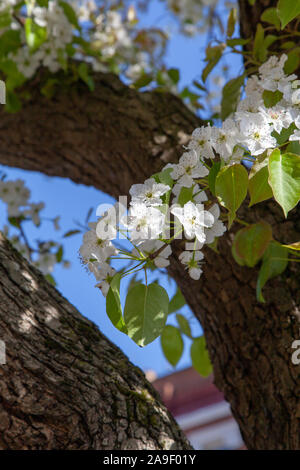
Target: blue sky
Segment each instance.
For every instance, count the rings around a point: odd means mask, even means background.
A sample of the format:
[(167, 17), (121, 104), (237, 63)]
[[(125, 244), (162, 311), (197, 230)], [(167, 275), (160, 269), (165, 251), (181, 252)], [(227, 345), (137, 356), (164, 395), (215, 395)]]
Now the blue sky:
[[(117, 331), (111, 324), (105, 313), (105, 301), (99, 290), (94, 288), (94, 278), (86, 273), (79, 261), (78, 252), (81, 242), (81, 235), (65, 239), (65, 258), (71, 261), (71, 269), (63, 269), (59, 264), (55, 270), (54, 275), (59, 291), (84, 315), (96, 323), (104, 334), (112, 341), (120, 347), (133, 363), (145, 370), (153, 369), (160, 376), (172, 372), (173, 368), (166, 360), (162, 353), (159, 339), (143, 349), (139, 347), (125, 335)], [(98, 190), (93, 188), (75, 184), (67, 179), (46, 177), (42, 174), (4, 167), (0, 168), (6, 172), (8, 179), (23, 178), (32, 193), (31, 202), (45, 201), (46, 206), (42, 216), (49, 217), (61, 216), (61, 232), (55, 232), (51, 223), (44, 222), (39, 229), (31, 227), (28, 234), (34, 238), (61, 240), (63, 233), (75, 227), (74, 220), (84, 221), (90, 207), (95, 207), (91, 220), (95, 219), (95, 210), (99, 204), (115, 202), (112, 198)], [(181, 78), (180, 85), (186, 85), (201, 74), (206, 43), (205, 37), (189, 38), (177, 34), (171, 39), (167, 54), (167, 65), (180, 68), (181, 72)], [(142, 19), (143, 25), (155, 24), (159, 26), (170, 23), (170, 19), (165, 12), (164, 4), (156, 0), (151, 0), (148, 13)], [(188, 307), (184, 307), (180, 312), (186, 314), (190, 320), (194, 335), (201, 335), (201, 329), (198, 322), (193, 317)], [(189, 366), (190, 362), (189, 352), (190, 342), (186, 339), (183, 357), (178, 364), (177, 369)], [(173, 281), (169, 283), (165, 276), (160, 276), (160, 282), (167, 290), (170, 297), (174, 294), (176, 289)], [(241, 66), (239, 59), (234, 57), (233, 77)], [(0, 202), (0, 227), (5, 219), (4, 205)]]

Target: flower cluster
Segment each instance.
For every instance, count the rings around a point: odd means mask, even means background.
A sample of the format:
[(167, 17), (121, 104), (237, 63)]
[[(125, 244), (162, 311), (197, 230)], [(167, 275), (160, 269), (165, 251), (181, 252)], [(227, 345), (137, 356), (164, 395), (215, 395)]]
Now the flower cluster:
[[(284, 71), (284, 65), (287, 59), (287, 55), (283, 55), (279, 58), (273, 56), (259, 68), (259, 76), (252, 76), (248, 79), (245, 89), (245, 98), (238, 103), (237, 111), (223, 122), (221, 127), (209, 126), (198, 128), (193, 133), (189, 148), (195, 150), (201, 159), (213, 159), (217, 155), (227, 163), (232, 163), (242, 160), (247, 152), (251, 157), (261, 155), (265, 150), (276, 148), (277, 144), (276, 133), (280, 134), (283, 129), (288, 129), (292, 126), (300, 127), (299, 109), (300, 99), (300, 82), (295, 75), (286, 75)], [(292, 129), (288, 140), (299, 140), (299, 131)], [(274, 105), (265, 103), (266, 91), (268, 95), (274, 101)]]
[(31, 78), (39, 67), (43, 66), (47, 68), (53, 73), (57, 72), (63, 65), (67, 58), (67, 55), (65, 50), (67, 45), (71, 43), (73, 38), (73, 27), (66, 16), (63, 9), (59, 4), (57, 0), (49, 0), (48, 5), (43, 7), (35, 6), (32, 8), (28, 7), (28, 19), (30, 18), (35, 26), (40, 28), (39, 35), (43, 38), (37, 50), (32, 50), (26, 41), (25, 31), (20, 24), (13, 20), (13, 27), (20, 29), (23, 46), (16, 51), (10, 53), (8, 57), (15, 62), (20, 72), (27, 78)]
[[(26, 9), (20, 9), (21, 3), (14, 0), (5, 0), (0, 7), (0, 11), (5, 10), (11, 17), (10, 24), (0, 27), (0, 34), (10, 29), (18, 31), (20, 36), (20, 47), (14, 49), (8, 53), (8, 58), (16, 64), (19, 71), (27, 79), (33, 77), (38, 68), (42, 66), (54, 73), (61, 69), (65, 69), (69, 56), (90, 62), (95, 71), (113, 71), (124, 72), (130, 80), (136, 80), (149, 69), (149, 51), (145, 51), (145, 36), (140, 45), (137, 39), (138, 31), (135, 27), (137, 22), (135, 10), (130, 6), (125, 16), (115, 9), (107, 10), (102, 8), (93, 1), (84, 1), (70, 0), (68, 5), (60, 0), (47, 0), (42, 7), (33, 2), (27, 2)], [(84, 48), (88, 43), (88, 50)], [(73, 30), (77, 30), (75, 35)]]
[[(86, 234), (80, 252), (82, 260), (94, 274), (104, 295), (108, 292), (110, 282), (116, 271), (110, 265), (110, 260), (119, 257), (138, 263), (136, 267), (143, 270), (151, 263), (162, 269), (170, 264), (169, 258), (172, 252), (171, 245), (172, 241), (184, 235), (186, 240), (185, 250), (179, 255), (179, 259), (189, 272), (190, 277), (196, 280), (200, 278), (202, 271), (201, 266), (204, 256), (201, 250), (205, 244), (209, 245), (214, 244), (216, 237), (222, 236), (226, 228), (220, 217), (220, 206), (210, 199), (206, 191), (209, 185), (208, 178), (213, 160), (219, 161), (222, 167), (231, 165), (247, 158), (253, 160), (263, 153), (278, 146), (277, 138), (283, 129), (289, 131), (285, 142), (299, 140), (300, 132), (300, 118), (299, 114), (300, 96), (300, 82), (295, 75), (286, 75), (283, 68), (287, 58), (284, 54), (281, 58), (272, 57), (259, 68), (259, 76), (250, 76), (245, 87), (245, 97), (238, 103), (236, 112), (227, 118), (220, 127), (208, 125), (194, 130), (188, 146), (177, 164), (167, 164), (160, 173), (154, 175), (142, 184), (134, 184), (130, 190), (131, 201), (127, 216), (114, 215), (114, 210), (104, 216), (96, 223), (90, 225), (91, 230)], [(116, 249), (111, 240), (117, 237), (118, 232), (124, 235), (133, 245), (133, 250)]]
[[(118, 257), (136, 262), (138, 267), (143, 265), (145, 269), (150, 262), (159, 268), (166, 268), (170, 263), (169, 258), (172, 253), (171, 242), (175, 239), (181, 238), (184, 232), (187, 241), (186, 249), (179, 257), (193, 279), (199, 279), (201, 273), (200, 262), (204, 257), (200, 250), (205, 243), (213, 243), (215, 237), (221, 236), (226, 229), (224, 224), (219, 220), (220, 210), (217, 204), (211, 205), (205, 192), (201, 185), (208, 174), (208, 170), (200, 160), (195, 150), (185, 151), (177, 164), (167, 164), (160, 173), (147, 180), (142, 184), (134, 184), (130, 190), (131, 199), (128, 214), (120, 215), (120, 204), (117, 208), (118, 216), (114, 207), (95, 223), (89, 224), (90, 230), (84, 234), (83, 243), (80, 249), (80, 255), (83, 262), (94, 275), (103, 294), (107, 294), (112, 277), (116, 272), (109, 264), (111, 260)], [(133, 248), (130, 252), (123, 249), (117, 250), (111, 240), (117, 237), (117, 232), (124, 234), (131, 241)], [(186, 189), (190, 194), (190, 200), (185, 203), (182, 199), (182, 195)], [(204, 203), (208, 203), (211, 207), (205, 208)], [(123, 206), (122, 214), (126, 211)]]
[[(60, 244), (54, 241), (36, 241), (36, 246), (34, 247), (30, 244), (25, 232), (24, 223), (32, 222), (38, 228), (41, 224), (42, 219), (40, 212), (44, 209), (45, 205), (43, 202), (37, 203), (30, 202), (30, 191), (25, 185), (23, 180), (19, 179), (12, 181), (2, 179), (0, 182), (0, 199), (6, 204), (8, 220), (9, 225), (5, 225), (3, 231), (6, 237), (9, 238), (17, 250), (29, 261), (41, 270), (43, 274), (48, 275), (53, 271), (54, 267), (57, 262), (62, 262), (65, 268), (69, 266), (69, 262), (62, 259), (62, 249)], [(52, 220), (55, 230), (59, 230), (59, 217), (56, 217)], [(61, 253), (58, 257), (57, 253)]]
[(192, 36), (199, 32), (204, 32), (209, 26), (205, 12), (208, 7), (213, 8), (216, 6), (217, 0), (197, 0), (199, 1), (191, 0), (167, 0), (168, 6), (179, 18), (182, 24), (182, 29), (185, 34)]

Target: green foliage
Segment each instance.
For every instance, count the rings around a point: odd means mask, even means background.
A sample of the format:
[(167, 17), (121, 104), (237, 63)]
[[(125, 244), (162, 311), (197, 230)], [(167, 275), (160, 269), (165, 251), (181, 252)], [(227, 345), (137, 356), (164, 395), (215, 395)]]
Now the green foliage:
[(284, 66), (284, 70), (286, 74), (291, 74), (297, 70), (299, 68), (300, 64), (300, 47), (293, 47), (293, 48), (290, 52), (286, 53), (288, 58)]
[(278, 31), (280, 28), (280, 18), (279, 20), (277, 9), (274, 7), (272, 7), (265, 10), (264, 10), (261, 16), (261, 20), (264, 22), (266, 22), (275, 26)]
[(236, 211), (240, 206), (247, 195), (248, 179), (248, 174), (245, 168), (240, 164), (234, 164), (234, 165), (223, 167), (217, 175), (215, 185), (215, 192), (221, 205), (227, 208), (229, 212), (229, 222), (228, 226), (230, 227), (236, 215)]
[(162, 332), (168, 315), (169, 301), (168, 295), (164, 288), (155, 283), (153, 283), (147, 286), (143, 285), (136, 285), (128, 292), (124, 310), (124, 318), (126, 326), (128, 330), (128, 335), (140, 346), (145, 346), (157, 338)]
[(174, 84), (177, 84), (179, 82), (180, 78), (180, 74), (179, 70), (175, 68), (172, 68), (167, 71), (167, 73), (168, 75)]
[(223, 52), (226, 47), (226, 44), (222, 43), (216, 46), (208, 46), (206, 50), (206, 56), (205, 60), (207, 63), (202, 73), (202, 78), (203, 82), (205, 82), (208, 76), (213, 69), (217, 64), (221, 58)]
[(277, 6), (277, 11), (281, 24), (281, 29), (284, 29), (286, 25), (294, 19), (299, 15), (300, 15), (300, 2), (297, 0), (279, 0)]
[(220, 170), (221, 166), (221, 162), (220, 161), (218, 162), (213, 162), (213, 163), (209, 172), (208, 179), (209, 188), (211, 192), (214, 196), (216, 195), (215, 190), (215, 186), (216, 178)]
[(184, 346), (180, 331), (175, 326), (171, 325), (166, 325), (161, 335), (161, 344), (163, 352), (166, 358), (172, 366), (176, 366), (180, 358), (181, 358)]
[(78, 67), (78, 72), (79, 76), (88, 86), (91, 92), (92, 91), (93, 91), (95, 87), (94, 82), (92, 78), (89, 73), (89, 69), (87, 64), (82, 62)]
[(263, 221), (253, 224), (252, 224), (240, 230), (236, 233), (232, 247), (232, 253), (234, 258), (237, 263), (243, 266), (254, 267), (262, 257), (272, 238), (272, 227), (267, 223)]
[(177, 288), (177, 290), (175, 294), (171, 300), (170, 300), (168, 312), (170, 314), (175, 312), (182, 308), (186, 303), (185, 299), (180, 290), (180, 289)]
[(268, 280), (279, 275), (286, 269), (288, 262), (287, 256), (288, 254), (288, 249), (285, 247), (274, 241), (271, 241), (263, 257), (262, 265), (261, 266), (258, 277), (256, 291), (257, 299), (261, 302), (266, 302), (262, 294), (262, 290), (264, 286)]
[(138, 90), (145, 87), (150, 84), (153, 80), (153, 78), (151, 74), (147, 74), (145, 73), (133, 83), (133, 87)]
[(182, 333), (186, 335), (187, 337), (192, 338), (192, 335), (190, 326), (188, 321), (185, 316), (184, 316), (181, 314), (176, 314), (176, 319), (180, 329)]
[(268, 199), (273, 196), (273, 192), (268, 182), (269, 174), (268, 168), (267, 164), (260, 168), (257, 172), (253, 173), (250, 172), (249, 179), (249, 185), (248, 190), (249, 188), (250, 200), (249, 207), (253, 206), (253, 205)]
[(17, 50), (21, 45), (21, 35), (19, 30), (8, 30), (3, 33), (0, 37), (0, 57), (2, 57), (9, 53), (9, 52), (13, 52)]
[(255, 36), (254, 38), (253, 51), (253, 55), (256, 60), (263, 62), (265, 58), (264, 36), (264, 29), (260, 23), (258, 23)]
[(236, 111), (236, 107), (241, 93), (241, 87), (243, 86), (245, 75), (243, 75), (236, 78), (229, 80), (223, 88), (222, 92), (221, 111), (221, 119), (224, 120), (231, 114)]
[(78, 22), (77, 14), (76, 13), (70, 4), (65, 1), (60, 0), (60, 5), (62, 8), (66, 17), (67, 17), (69, 21), (76, 29), (81, 30), (81, 28)]
[(274, 92), (273, 92), (269, 90), (264, 90), (263, 95), (264, 105), (268, 108), (275, 106), (282, 98), (283, 97), (283, 93), (278, 90), (277, 90)]
[(64, 250), (63, 245), (60, 245), (56, 254), (56, 259), (59, 264), (61, 262), (63, 258), (63, 254)]
[(198, 373), (205, 377), (209, 376), (212, 372), (212, 367), (206, 347), (206, 342), (204, 336), (200, 336), (202, 337), (195, 338), (191, 346), (191, 354), (192, 364)]
[(185, 204), (193, 199), (193, 187), (188, 188), (186, 187), (182, 187), (178, 197), (178, 204), (183, 207)]
[(25, 31), (26, 41), (30, 49), (33, 51), (37, 49), (46, 41), (47, 37), (47, 29), (44, 27), (39, 26), (30, 18), (26, 18), (25, 23)]
[(229, 37), (230, 38), (233, 34), (234, 32), (237, 19), (237, 10), (236, 8), (232, 8), (229, 15), (227, 25), (227, 37)]
[(279, 149), (275, 149), (270, 156), (268, 165), (269, 171), (269, 183), (272, 188), (274, 197), (283, 210), (285, 217), (287, 217), (288, 212), (296, 206), (300, 199), (300, 156), (295, 154), (289, 153), (281, 154)]
[(113, 325), (119, 330), (125, 333), (128, 333), (124, 322), (120, 298), (120, 281), (122, 276), (120, 273), (116, 273), (111, 282), (109, 290), (107, 295), (106, 302), (106, 312)]

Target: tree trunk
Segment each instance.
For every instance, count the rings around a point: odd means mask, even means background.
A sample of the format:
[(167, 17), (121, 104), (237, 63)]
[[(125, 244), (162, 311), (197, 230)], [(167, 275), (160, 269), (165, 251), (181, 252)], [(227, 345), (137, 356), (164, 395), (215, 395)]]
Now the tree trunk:
[(0, 234), (0, 340), (6, 343), (6, 364), (0, 365), (0, 449), (20, 450), (57, 449), (187, 449), (191, 448), (177, 424), (160, 401), (157, 393), (147, 381), (143, 373), (129, 361), (120, 350), (102, 335), (94, 324), (86, 319), (49, 284), (38, 270), (28, 264)]
[[(264, 291), (267, 302), (263, 305), (256, 301), (255, 289), (257, 270), (237, 266), (231, 255), (232, 234), (227, 234), (220, 242), (220, 256), (206, 248), (203, 278), (198, 283), (189, 279), (175, 254), (170, 271), (204, 329), (210, 354), (213, 363), (216, 384), (224, 393), (240, 426), (245, 443), (249, 449), (300, 449), (300, 368), (291, 363), (292, 342), (300, 336), (299, 282), (300, 274), (299, 263), (292, 264), (281, 277), (269, 282)], [(99, 74), (95, 77), (96, 89), (92, 95), (83, 85), (68, 92), (59, 91), (51, 101), (44, 98), (31, 85), (32, 97), (19, 114), (1, 116), (0, 162), (43, 172), (50, 175), (65, 176), (81, 183), (93, 185), (113, 195), (126, 194), (131, 184), (142, 181), (169, 161), (176, 161), (182, 150), (178, 145), (186, 142), (187, 136), (200, 122), (178, 99), (169, 94), (139, 93), (124, 86), (117, 78), (110, 75)], [(254, 206), (249, 212), (244, 205), (238, 213), (249, 221), (267, 220), (272, 226), (275, 238), (281, 242), (291, 243), (299, 240), (300, 225), (298, 208), (285, 221), (281, 210), (273, 201)], [(253, 33), (260, 1), (250, 8), (247, 0), (240, 0), (242, 30), (247, 34)], [(72, 407), (73, 400), (65, 396), (64, 406)], [(265, 0), (261, 6), (273, 5)], [(247, 21), (252, 26), (246, 31)]]
[[(300, 339), (300, 263), (291, 263), (283, 275), (269, 282), (264, 289), (265, 304), (257, 302), (255, 291), (258, 270), (239, 266), (234, 260), (231, 253), (232, 233), (225, 235), (219, 242), (219, 255), (207, 248), (205, 254), (204, 273), (198, 283), (183, 275), (182, 265), (177, 261), (172, 264), (171, 273), (178, 283), (186, 299), (203, 327), (214, 370), (215, 383), (229, 401), (233, 414), (239, 425), (245, 443), (248, 449), (300, 449), (300, 366), (292, 363), (292, 344), (295, 339)], [(256, 205), (249, 211), (244, 205), (237, 214), (251, 223), (264, 220), (272, 225), (274, 238), (284, 243), (299, 241), (300, 225), (300, 208), (296, 209), (289, 214), (288, 221), (284, 222), (281, 209), (272, 202)], [(240, 228), (236, 223), (232, 232)]]

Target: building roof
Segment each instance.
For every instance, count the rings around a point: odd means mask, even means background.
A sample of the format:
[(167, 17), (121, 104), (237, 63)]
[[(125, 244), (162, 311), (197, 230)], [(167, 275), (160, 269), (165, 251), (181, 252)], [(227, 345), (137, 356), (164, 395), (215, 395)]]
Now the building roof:
[(192, 367), (190, 368), (184, 369), (161, 378), (157, 379), (153, 382), (153, 385), (160, 394), (163, 401), (169, 410), (175, 415), (180, 415), (204, 407), (224, 401), (224, 396), (216, 387), (213, 383), (213, 377), (212, 375), (206, 378), (201, 377)]

